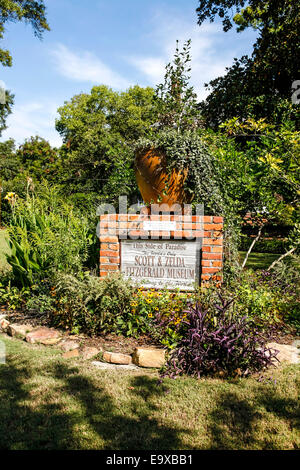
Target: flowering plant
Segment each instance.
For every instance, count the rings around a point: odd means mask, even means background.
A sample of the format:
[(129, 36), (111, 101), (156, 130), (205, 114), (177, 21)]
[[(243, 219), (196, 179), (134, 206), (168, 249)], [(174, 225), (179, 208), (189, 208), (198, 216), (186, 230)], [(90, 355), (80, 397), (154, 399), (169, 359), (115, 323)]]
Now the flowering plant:
[(153, 339), (166, 347), (171, 348), (175, 346), (181, 337), (181, 326), (185, 316), (184, 311), (192, 294), (168, 291), (167, 289), (160, 290), (139, 288), (134, 293), (130, 306), (130, 311), (125, 318), (119, 320), (120, 329), (126, 329), (127, 336), (132, 336), (139, 337), (141, 334), (148, 335)]

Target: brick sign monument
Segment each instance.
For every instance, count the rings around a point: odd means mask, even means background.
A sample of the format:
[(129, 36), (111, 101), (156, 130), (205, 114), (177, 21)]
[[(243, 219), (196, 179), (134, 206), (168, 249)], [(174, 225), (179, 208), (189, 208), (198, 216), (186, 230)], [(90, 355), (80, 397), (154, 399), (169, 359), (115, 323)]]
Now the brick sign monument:
[(126, 278), (130, 278), (139, 285), (146, 288), (161, 288), (178, 289), (182, 291), (190, 291), (194, 289), (195, 284), (202, 285), (210, 281), (220, 283), (222, 279), (223, 251), (223, 218), (214, 216), (171, 215), (125, 214), (106, 214), (100, 216), (100, 228), (99, 232), (100, 244), (100, 276), (104, 277), (113, 272), (121, 271)]

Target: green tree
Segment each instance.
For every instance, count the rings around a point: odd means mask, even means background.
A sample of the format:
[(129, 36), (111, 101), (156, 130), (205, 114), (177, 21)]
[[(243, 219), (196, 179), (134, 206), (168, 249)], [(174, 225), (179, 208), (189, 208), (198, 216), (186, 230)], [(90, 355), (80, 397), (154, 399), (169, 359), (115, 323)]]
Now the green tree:
[(11, 115), (14, 98), (14, 94), (13, 96), (9, 91), (0, 89), (2, 90), (0, 90), (2, 97), (2, 99), (0, 103), (0, 136), (5, 129), (7, 129), (6, 123), (6, 119), (10, 113)]
[(241, 144), (235, 144), (239, 152), (239, 158), (230, 156), (230, 166), (235, 164), (236, 168), (234, 174), (240, 189), (236, 194), (232, 192), (233, 186), (229, 183), (228, 188), (231, 193), (231, 197), (239, 200), (239, 209), (240, 215), (245, 216), (246, 212), (251, 214), (252, 220), (257, 226), (258, 236), (254, 241), (258, 241), (263, 231), (263, 227), (268, 223), (283, 225), (290, 227), (289, 240), (291, 254), (299, 247), (300, 231), (300, 132), (294, 130), (290, 123), (282, 124), (278, 129), (273, 125), (268, 124), (262, 119), (258, 121), (251, 119), (244, 121), (235, 118), (222, 125), (228, 135), (234, 137), (236, 142), (239, 136), (243, 138)]
[(46, 178), (48, 181), (55, 180), (58, 176), (60, 169), (60, 160), (57, 149), (51, 147), (48, 141), (38, 136), (24, 140), (26, 141), (19, 147), (16, 153), (20, 166), (20, 170), (25, 176), (29, 177), (38, 182)]
[(198, 22), (200, 26), (206, 18), (213, 22), (217, 15), (222, 19), (224, 31), (228, 31), (235, 25), (239, 33), (249, 27), (254, 28), (258, 34), (251, 57), (244, 56), (240, 60), (236, 59), (232, 67), (228, 68), (226, 75), (213, 80), (207, 86), (211, 92), (207, 99), (201, 106), (203, 114), (209, 125), (216, 128), (223, 120), (238, 116), (245, 119), (249, 117), (256, 119), (267, 117), (268, 121), (278, 125), (288, 118), (296, 122), (298, 129), (300, 122), (299, 107), (292, 104), (291, 100), (293, 83), (300, 75), (299, 65), (300, 43), (300, 17), (298, 13), (298, 2), (294, 0), (283, 0), (279, 2), (275, 0), (251, 0), (247, 2), (242, 0), (208, 1), (201, 0), (198, 10)]
[(136, 85), (125, 92), (116, 92), (105, 86), (97, 86), (92, 89), (90, 94), (81, 94), (74, 97), (57, 111), (60, 116), (56, 122), (56, 128), (63, 138), (64, 144), (61, 150), (62, 159), (65, 173), (63, 177), (66, 191), (70, 193), (94, 193), (109, 201), (115, 201), (119, 195), (126, 194), (130, 196), (138, 195), (133, 168), (134, 155), (133, 144), (139, 137), (148, 135), (157, 119), (157, 115), (153, 97), (155, 91), (151, 88), (142, 88)]
[(19, 169), (19, 162), (15, 152), (16, 148), (15, 147), (15, 143), (13, 139), (9, 139), (9, 140), (4, 142), (0, 142), (0, 178), (3, 180), (9, 180), (13, 179), (16, 175)]
[[(50, 29), (45, 16), (45, 6), (43, 0), (0, 0), (0, 39), (3, 39), (5, 31), (5, 25), (10, 22), (18, 22), (16, 21), (24, 22), (32, 25), (35, 36), (41, 39), (43, 31)], [(0, 62), (4, 66), (12, 66), (12, 58), (9, 51), (7, 50), (0, 49)]]

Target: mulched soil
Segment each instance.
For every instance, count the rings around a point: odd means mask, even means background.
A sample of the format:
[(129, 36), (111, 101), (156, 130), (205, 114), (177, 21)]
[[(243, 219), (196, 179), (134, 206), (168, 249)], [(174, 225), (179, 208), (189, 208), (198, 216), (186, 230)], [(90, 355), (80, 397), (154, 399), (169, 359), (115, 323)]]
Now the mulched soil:
[[(101, 350), (128, 354), (132, 354), (137, 347), (150, 347), (148, 346), (156, 347), (160, 345), (153, 343), (153, 340), (146, 336), (142, 336), (137, 339), (133, 338), (129, 338), (112, 334), (94, 337), (83, 334), (77, 335), (73, 335), (66, 331), (61, 331), (62, 335), (67, 339), (71, 339), (80, 342), (81, 346), (95, 347)], [(46, 315), (38, 314), (24, 314), (24, 312), (7, 312), (1, 309), (0, 308), (0, 313), (5, 313), (10, 323), (30, 324), (35, 327), (44, 326), (49, 326), (49, 319)], [(300, 338), (286, 332), (279, 331), (274, 336), (272, 341), (281, 344), (291, 345), (296, 340)]]
[(279, 333), (275, 334), (273, 339), (272, 342), (277, 342), (275, 343), (286, 345), (290, 345), (296, 340), (300, 340), (300, 337), (287, 333), (277, 332)]
[[(133, 338), (129, 338), (112, 334), (110, 334), (103, 336), (91, 337), (84, 334), (77, 335), (68, 333), (70, 332), (59, 330), (64, 338), (80, 342), (81, 346), (95, 347), (101, 350), (128, 354), (132, 354), (137, 347), (157, 347), (158, 345), (154, 343), (148, 336), (142, 336), (137, 339)], [(35, 315), (25, 314), (22, 312), (12, 312), (0, 311), (0, 313), (5, 313), (10, 323), (28, 324), (35, 327), (45, 326), (49, 327), (49, 318), (45, 315)]]

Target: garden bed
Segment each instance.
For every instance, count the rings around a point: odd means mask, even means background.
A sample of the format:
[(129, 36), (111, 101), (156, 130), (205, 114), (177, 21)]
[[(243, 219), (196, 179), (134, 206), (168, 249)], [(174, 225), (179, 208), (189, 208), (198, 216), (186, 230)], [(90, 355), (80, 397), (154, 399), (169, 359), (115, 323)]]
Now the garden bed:
[[(83, 345), (89, 347), (94, 347), (100, 350), (108, 351), (126, 354), (132, 354), (137, 347), (147, 347), (151, 346), (156, 347), (157, 345), (151, 339), (146, 336), (141, 336), (137, 339), (120, 335), (110, 334), (92, 337), (84, 334), (71, 334), (67, 331), (60, 331), (64, 339), (71, 339), (79, 342)], [(1, 314), (6, 314), (7, 318), (10, 323), (23, 324), (27, 324), (36, 327), (45, 326), (49, 327), (49, 322), (46, 315), (37, 316), (36, 314), (25, 314), (22, 312), (6, 312), (5, 310), (1, 310)]]

